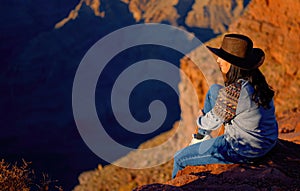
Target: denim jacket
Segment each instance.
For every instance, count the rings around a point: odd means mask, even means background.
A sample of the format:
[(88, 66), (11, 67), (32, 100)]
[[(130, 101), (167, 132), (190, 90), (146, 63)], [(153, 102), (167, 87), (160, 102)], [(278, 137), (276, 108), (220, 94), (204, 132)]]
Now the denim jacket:
[[(229, 123), (225, 123), (225, 129), (224, 136), (231, 146), (237, 153), (243, 156), (253, 158), (262, 156), (272, 149), (276, 142), (278, 138), (278, 126), (275, 115), (275, 110), (273, 100), (271, 101), (269, 109), (265, 109), (261, 106), (258, 106), (252, 99), (252, 94), (254, 93), (254, 89), (250, 83), (246, 80), (242, 80), (242, 85), (238, 102), (236, 109), (236, 114), (234, 118)], [(197, 123), (199, 127), (199, 134), (208, 134), (212, 130), (219, 128), (225, 121), (216, 115), (213, 108), (212, 110), (197, 119)]]

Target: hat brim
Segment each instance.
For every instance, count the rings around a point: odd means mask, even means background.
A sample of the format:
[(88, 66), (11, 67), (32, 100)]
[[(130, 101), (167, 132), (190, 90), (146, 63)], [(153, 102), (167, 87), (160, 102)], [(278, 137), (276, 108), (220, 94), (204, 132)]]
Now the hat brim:
[(232, 64), (243, 69), (249, 70), (257, 68), (263, 64), (264, 58), (265, 55), (263, 50), (259, 48), (253, 48), (252, 54), (247, 56), (247, 58), (241, 58), (233, 55), (226, 52), (222, 49), (220, 47), (220, 49), (207, 46), (208, 49), (213, 53), (219, 57)]

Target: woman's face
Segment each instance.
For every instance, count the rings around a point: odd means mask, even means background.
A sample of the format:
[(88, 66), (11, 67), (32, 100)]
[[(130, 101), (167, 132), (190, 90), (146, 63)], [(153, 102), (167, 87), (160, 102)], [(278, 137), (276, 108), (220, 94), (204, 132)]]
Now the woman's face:
[(228, 62), (219, 57), (217, 58), (217, 62), (219, 65), (220, 69), (223, 74), (225, 74), (229, 71), (231, 64)]

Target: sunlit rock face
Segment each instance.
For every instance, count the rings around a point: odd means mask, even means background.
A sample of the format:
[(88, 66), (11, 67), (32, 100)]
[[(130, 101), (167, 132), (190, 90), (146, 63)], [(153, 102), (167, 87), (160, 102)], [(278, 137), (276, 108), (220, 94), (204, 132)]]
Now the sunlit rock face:
[(254, 42), (254, 46), (262, 48), (266, 53), (266, 58), (265, 63), (261, 68), (266, 75), (267, 80), (276, 92), (275, 101), (277, 112), (278, 113), (300, 107), (300, 93), (299, 95), (300, 83), (299, 73), (300, 65), (300, 42), (300, 28), (299, 22), (300, 12), (298, 11), (300, 7), (300, 2), (291, 0), (286, 1), (278, 0), (271, 0), (261, 1), (253, 0), (249, 5), (248, 10), (237, 20), (229, 27), (229, 31), (234, 32), (239, 32), (251, 36)]
[(196, 0), (192, 7), (192, 9), (188, 14), (186, 18), (186, 25), (190, 27), (210, 28), (216, 33), (222, 33), (226, 31), (228, 26), (237, 18), (241, 15), (249, 1), (243, 0), (224, 1), (220, 0)]

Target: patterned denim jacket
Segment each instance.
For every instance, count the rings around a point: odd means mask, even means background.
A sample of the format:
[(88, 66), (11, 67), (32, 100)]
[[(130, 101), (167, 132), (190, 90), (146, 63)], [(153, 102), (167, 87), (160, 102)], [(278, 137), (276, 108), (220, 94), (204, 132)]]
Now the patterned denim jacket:
[(219, 128), (225, 122), (225, 130), (224, 135), (225, 139), (229, 142), (232, 148), (239, 154), (246, 157), (259, 157), (264, 155), (273, 148), (278, 138), (278, 126), (275, 115), (275, 109), (274, 104), (272, 99), (269, 109), (265, 109), (254, 102), (251, 97), (254, 91), (253, 87), (248, 81), (242, 80), (241, 83), (241, 87), (236, 108), (235, 115), (228, 124), (224, 118), (217, 114), (215, 108), (209, 112), (202, 116), (197, 119), (197, 123), (199, 127), (199, 134), (208, 134), (212, 130)]

